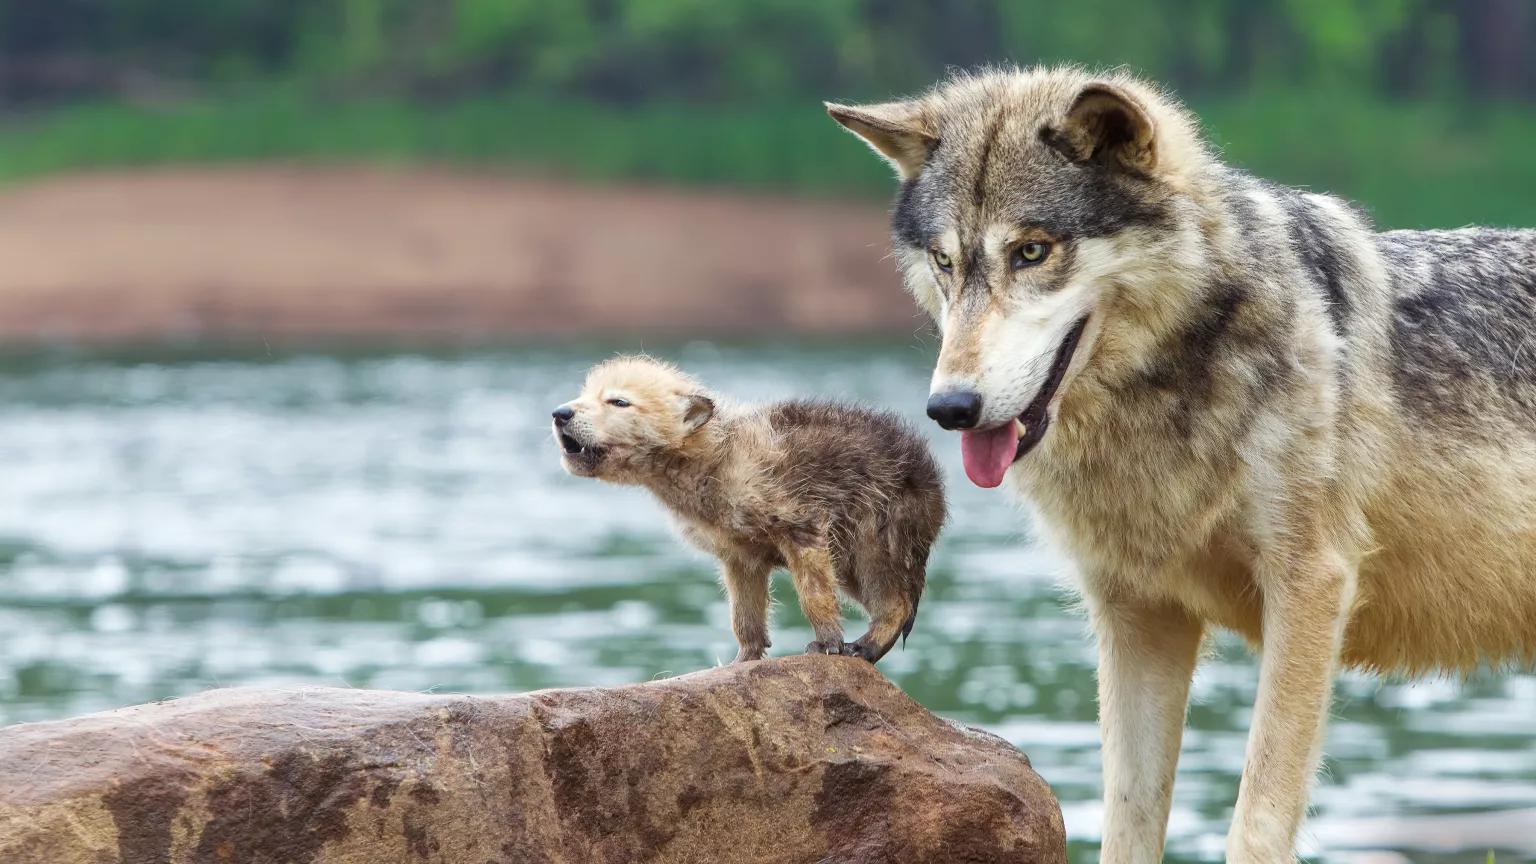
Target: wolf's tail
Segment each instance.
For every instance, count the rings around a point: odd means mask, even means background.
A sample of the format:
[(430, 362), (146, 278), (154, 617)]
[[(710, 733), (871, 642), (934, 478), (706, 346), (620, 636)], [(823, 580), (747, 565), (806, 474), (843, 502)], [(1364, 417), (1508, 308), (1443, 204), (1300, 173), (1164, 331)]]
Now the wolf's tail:
[(913, 629), (917, 613), (917, 600), (914, 598), (912, 611), (902, 625), (898, 633), (891, 636), (885, 644), (878, 646), (878, 651), (870, 660), (877, 662), (893, 649), (899, 638), (904, 648), (906, 639)]
[(901, 638), (903, 650), (907, 639), (914, 627), (920, 600), (920, 595), (913, 597), (912, 610), (910, 614), (903, 624), (901, 630)]

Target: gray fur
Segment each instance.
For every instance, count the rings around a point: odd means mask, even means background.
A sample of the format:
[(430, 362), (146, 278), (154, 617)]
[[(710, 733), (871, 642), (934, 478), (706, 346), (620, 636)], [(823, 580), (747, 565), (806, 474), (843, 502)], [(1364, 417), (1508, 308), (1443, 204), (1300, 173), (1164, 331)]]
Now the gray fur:
[(1483, 437), (1489, 426), (1477, 422), (1479, 413), (1494, 409), (1536, 435), (1536, 232), (1473, 228), (1454, 231), (1396, 231), (1377, 235), (1377, 246), (1393, 283), (1392, 347), (1394, 382), (1406, 399), (1405, 403), (1423, 422), (1450, 427), (1459, 434)]
[[(1316, 761), (1336, 666), (1414, 673), (1536, 663), (1536, 230), (1376, 231), (1362, 213), (1334, 197), (1278, 186), (1225, 165), (1206, 147), (1194, 117), (1158, 88), (1122, 73), (1039, 68), (959, 75), (915, 99), (872, 106), (828, 105), (831, 116), (863, 138), (871, 127), (903, 183), (891, 220), (895, 253), (909, 289), (944, 334), (932, 385), (934, 398), (963, 397), (982, 407), (965, 427), (968, 476), (983, 486), (1011, 482), (1073, 558), (1099, 645), (1106, 781), (1103, 861), (1159, 861), (1190, 675), (1209, 627), (1232, 629), (1264, 648), (1250, 746), (1227, 851), (1229, 862), (1289, 861)], [(1009, 253), (1025, 244), (1048, 243), (1051, 254), (1029, 267), (1011, 266)], [(1045, 372), (1060, 346), (1076, 346), (1063, 380)]]

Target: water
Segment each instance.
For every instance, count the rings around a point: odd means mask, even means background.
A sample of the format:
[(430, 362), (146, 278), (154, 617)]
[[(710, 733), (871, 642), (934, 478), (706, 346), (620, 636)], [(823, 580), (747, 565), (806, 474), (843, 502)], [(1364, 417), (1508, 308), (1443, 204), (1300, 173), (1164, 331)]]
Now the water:
[[(584, 368), (614, 345), (429, 354), (40, 355), (0, 362), (0, 723), (55, 718), (229, 685), (322, 685), (476, 693), (631, 682), (693, 670), (730, 658), (735, 650), (711, 563), (674, 540), (661, 513), (642, 493), (567, 477), (547, 436), (547, 410), (575, 393)], [(965, 483), (955, 442), (932, 431), (950, 486), (952, 524), (937, 548), (915, 636), (880, 667), (929, 709), (995, 730), (1025, 750), (1062, 800), (1076, 860), (1092, 860), (1099, 812), (1092, 646), (1057, 586), (1071, 571), (1060, 557), (1032, 543), (1026, 519), (1002, 494)], [(1479, 861), (1497, 836), (1479, 834), (1474, 851), (1447, 852), (1401, 827), (1363, 825), (1355, 819), (1536, 807), (1536, 677), (1522, 676), (1411, 684), (1347, 675), (1341, 683), (1307, 849), (1325, 842), (1332, 862), (1350, 860), (1342, 849), (1386, 832), (1416, 861)], [(806, 393), (856, 398), (917, 413), (934, 349), (915, 343), (655, 346), (726, 392), (751, 400)], [(1221, 640), (1197, 676), (1171, 831), (1172, 859), (1217, 861), (1240, 773), (1256, 678), (1254, 658), (1235, 640)], [(778, 579), (777, 653), (811, 640), (786, 579)]]

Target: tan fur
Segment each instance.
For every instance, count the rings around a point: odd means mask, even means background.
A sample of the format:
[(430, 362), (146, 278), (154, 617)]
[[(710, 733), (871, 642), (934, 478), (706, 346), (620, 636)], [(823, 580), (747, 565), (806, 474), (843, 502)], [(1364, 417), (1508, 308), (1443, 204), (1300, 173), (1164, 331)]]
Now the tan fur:
[[(768, 646), (769, 574), (774, 567), (788, 567), (816, 639), (807, 650), (877, 659), (911, 628), (923, 587), (928, 551), (942, 524), (945, 508), (938, 473), (923, 442), (895, 417), (832, 403), (778, 403), (753, 409), (719, 402), (699, 382), (674, 367), (645, 357), (622, 357), (592, 369), (580, 397), (557, 410), (556, 435), (585, 446), (578, 454), (567, 451), (563, 461), (570, 473), (647, 487), (674, 514), (686, 539), (720, 559), (741, 661), (760, 659)], [(843, 642), (839, 590), (862, 605), (872, 617), (870, 631), (853, 643)]]
[[(1202, 633), (1225, 626), (1262, 647), (1261, 675), (1246, 765), (1227, 851), (1229, 861), (1289, 861), (1317, 760), (1336, 665), (1411, 674), (1533, 663), (1536, 652), (1536, 434), (1499, 379), (1505, 370), (1436, 369), (1401, 345), (1406, 287), (1445, 278), (1388, 252), (1438, 243), (1489, 257), (1489, 268), (1529, 266), (1480, 250), (1478, 235), (1387, 239), (1336, 199), (1281, 190), (1225, 167), (1201, 142), (1196, 121), (1173, 98), (1130, 76), (1057, 68), (964, 75), (916, 99), (879, 106), (828, 106), (834, 117), (862, 136), (861, 124), (907, 125), (912, 140), (930, 141), (928, 163), (894, 162), (907, 185), (895, 216), (897, 254), (909, 288), (945, 333), (933, 389), (969, 387), (985, 396), (980, 429), (1009, 421), (1041, 386), (1052, 351), (1072, 322), (1088, 315), (1084, 334), (1049, 405), (1050, 431), (1006, 475), (1078, 564), (1081, 590), (1099, 641), (1106, 812), (1102, 861), (1159, 861), (1188, 689)], [(1110, 228), (1055, 235), (1053, 260), (1013, 272), (999, 262), (1037, 214), (1100, 218)], [(1316, 271), (1332, 267), (1342, 296), (1330, 299)], [(935, 251), (975, 267), (945, 272), (935, 265)], [(1503, 361), (1526, 377), (1536, 354)], [(1500, 237), (1497, 250), (1528, 249), (1520, 237)], [(1406, 392), (1424, 378), (1445, 390)], [(1153, 216), (1125, 218), (1138, 206)]]

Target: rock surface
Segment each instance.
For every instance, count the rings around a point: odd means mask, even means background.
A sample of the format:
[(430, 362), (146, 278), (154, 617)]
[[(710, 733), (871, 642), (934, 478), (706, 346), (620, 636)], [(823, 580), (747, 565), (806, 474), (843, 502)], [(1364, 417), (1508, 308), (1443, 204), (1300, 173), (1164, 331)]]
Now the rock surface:
[(26, 724), (0, 730), (0, 860), (9, 864), (159, 864), (163, 862), (546, 864), (673, 862), (784, 864), (1066, 862), (1062, 814), (1049, 789), (1019, 752), (999, 738), (947, 722), (924, 710), (862, 660), (817, 655), (735, 665), (625, 688), (542, 691), (519, 696), (471, 697), (337, 689), (233, 689), (57, 722)]

